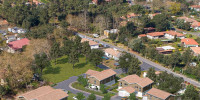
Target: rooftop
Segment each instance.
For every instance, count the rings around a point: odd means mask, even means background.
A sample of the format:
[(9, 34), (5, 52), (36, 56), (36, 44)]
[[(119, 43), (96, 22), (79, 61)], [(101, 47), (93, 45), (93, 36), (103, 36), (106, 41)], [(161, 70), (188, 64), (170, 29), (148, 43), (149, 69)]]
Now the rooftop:
[(186, 38), (184, 39), (182, 39), (181, 42), (187, 45), (199, 45), (194, 39)]
[(144, 87), (148, 86), (148, 85), (153, 83), (154, 82), (150, 79), (146, 77), (147, 78), (142, 78), (135, 74), (133, 75), (129, 75), (125, 77), (120, 79), (119, 81), (122, 81), (123, 80), (129, 83), (129, 84), (133, 84), (136, 83), (141, 86)]
[(200, 54), (200, 47), (190, 47), (191, 50), (196, 54)]
[(30, 40), (29, 40), (26, 38), (19, 40), (8, 43), (8, 46), (16, 50), (18, 49), (22, 49), (23, 46), (28, 45)]
[(112, 48), (108, 48), (104, 50), (105, 52), (116, 57), (120, 57), (121, 53), (120, 51), (119, 53), (119, 51)]
[(100, 81), (105, 79), (116, 74), (116, 72), (111, 69), (104, 70), (100, 72), (89, 69), (86, 73), (87, 74), (92, 76), (88, 76), (90, 77), (94, 77), (99, 80), (100, 80)]
[(147, 33), (147, 35), (154, 36), (164, 36), (164, 32), (154, 32), (150, 33)]
[(200, 8), (200, 5), (193, 5), (189, 7), (196, 8)]
[(146, 37), (146, 34), (141, 34), (139, 35), (137, 36), (139, 37)]
[(25, 93), (17, 97), (23, 97), (27, 100), (60, 100), (67, 97), (68, 95), (67, 93), (59, 89), (53, 89), (52, 87), (48, 86), (43, 86), (41, 87), (36, 89)]
[(135, 89), (130, 86), (126, 87), (124, 87), (118, 90), (122, 90), (126, 91), (131, 94), (131, 93), (135, 92)]
[(197, 21), (191, 18), (189, 18), (185, 16), (181, 17), (176, 18), (178, 19), (182, 19), (186, 21), (187, 22), (193, 22)]
[(147, 93), (147, 94), (152, 95), (161, 99), (165, 99), (164, 100), (168, 98), (168, 97), (172, 95), (172, 94), (169, 93), (162, 90), (156, 89), (157, 88), (154, 88), (150, 89)]
[(176, 36), (178, 37), (183, 36), (185, 35), (174, 31), (166, 31), (165, 33), (169, 34), (173, 36), (177, 35)]
[(81, 42), (83, 42), (88, 41), (89, 43), (89, 45), (96, 45), (100, 44), (96, 42), (85, 38), (82, 38)]

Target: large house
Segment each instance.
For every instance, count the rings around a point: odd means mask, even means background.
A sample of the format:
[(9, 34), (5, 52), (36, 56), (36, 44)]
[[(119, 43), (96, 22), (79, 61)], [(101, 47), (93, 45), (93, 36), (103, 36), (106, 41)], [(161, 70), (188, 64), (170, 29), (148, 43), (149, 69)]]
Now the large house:
[(8, 48), (9, 46), (8, 51), (8, 52), (12, 53), (16, 53), (14, 52), (18, 51), (22, 50), (23, 46), (24, 46), (28, 45), (30, 40), (29, 40), (26, 38), (23, 39), (11, 42), (8, 43)]
[(190, 9), (197, 11), (200, 11), (200, 5), (194, 5), (190, 6)]
[(86, 78), (87, 78), (90, 85), (90, 88), (97, 89), (95, 88), (100, 89), (100, 85), (103, 84), (107, 86), (114, 84), (115, 84), (115, 82), (116, 72), (111, 69), (109, 69), (101, 71), (101, 72), (89, 69), (85, 74), (86, 74)]
[(55, 89), (49, 86), (43, 86), (41, 87), (36, 89), (25, 93), (20, 95), (15, 99), (20, 100), (67, 100), (68, 96), (68, 94), (62, 90), (60, 89)]
[(119, 56), (120, 57), (122, 53), (116, 49), (114, 48), (108, 48), (104, 50), (106, 56), (110, 58), (113, 58), (115, 60), (119, 60)]
[(185, 38), (184, 34), (179, 33), (174, 31), (168, 31), (164, 32), (165, 34), (165, 38), (170, 39), (174, 39), (175, 37), (181, 39)]
[(199, 44), (193, 39), (187, 38), (183, 39), (182, 38), (181, 42), (184, 47), (198, 47)]
[(110, 30), (104, 30), (104, 35), (107, 37), (109, 37), (109, 34), (114, 34), (118, 33), (118, 29), (112, 29)]
[(143, 95), (144, 95), (146, 91), (150, 90), (152, 87), (153, 81), (150, 79), (146, 77), (147, 78), (142, 78), (135, 74), (134, 75), (130, 75), (120, 79), (121, 80), (117, 80), (119, 81), (118, 92), (119, 90), (118, 95), (122, 97), (126, 97), (130, 96), (130, 93), (134, 93), (133, 92), (137, 94), (135, 95), (139, 97), (143, 97)]
[(165, 35), (164, 32), (154, 32), (150, 33), (147, 33), (147, 38), (152, 39), (158, 39), (164, 36)]
[(158, 89), (154, 88), (153, 88), (149, 90), (143, 98), (143, 100), (175, 100), (174, 98), (174, 94), (173, 96), (172, 94)]
[(191, 51), (192, 51), (194, 56), (199, 56), (200, 54), (200, 47), (190, 47)]
[(98, 49), (99, 47), (99, 43), (96, 42), (85, 38), (82, 38), (81, 43), (86, 42), (84, 41), (88, 41), (91, 48), (92, 49)]

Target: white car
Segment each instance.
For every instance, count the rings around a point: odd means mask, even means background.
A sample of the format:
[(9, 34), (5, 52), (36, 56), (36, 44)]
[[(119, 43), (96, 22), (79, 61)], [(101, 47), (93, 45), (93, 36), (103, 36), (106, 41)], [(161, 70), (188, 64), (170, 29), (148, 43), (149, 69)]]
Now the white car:
[(94, 37), (97, 38), (100, 36), (97, 34), (93, 34)]
[(73, 99), (76, 100), (77, 100), (76, 96), (74, 96)]

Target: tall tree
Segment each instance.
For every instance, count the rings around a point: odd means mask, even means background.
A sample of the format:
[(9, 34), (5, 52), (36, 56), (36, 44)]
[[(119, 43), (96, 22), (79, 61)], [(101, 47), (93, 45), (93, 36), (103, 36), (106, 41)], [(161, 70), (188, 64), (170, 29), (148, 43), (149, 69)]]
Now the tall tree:
[(132, 56), (130, 64), (128, 69), (128, 73), (129, 75), (133, 74), (137, 74), (139, 77), (141, 74), (141, 67), (139, 66), (140, 62), (137, 58), (134, 57), (136, 56)]
[(55, 59), (58, 58), (60, 54), (60, 44), (56, 42), (54, 42), (53, 46), (51, 48), (50, 52), (51, 58), (55, 60), (55, 65), (57, 60)]
[(182, 54), (182, 58), (181, 56), (183, 62), (187, 65), (186, 66), (189, 64), (193, 57), (192, 53), (190, 49), (188, 49)]
[(83, 93), (79, 92), (79, 94), (78, 92), (76, 98), (79, 100), (84, 100), (85, 99), (85, 95), (84, 97)]
[(128, 69), (130, 65), (131, 59), (132, 61), (132, 57), (129, 53), (125, 53), (125, 52), (120, 56), (119, 61), (120, 68), (122, 68), (127, 74)]
[(88, 41), (86, 41), (82, 43), (82, 53), (85, 55), (86, 59), (86, 63), (88, 58), (88, 57), (91, 52), (91, 48)]
[(96, 98), (95, 93), (94, 95), (93, 93), (89, 95), (87, 99), (88, 100), (96, 100)]
[(156, 82), (156, 79), (155, 68), (150, 68), (147, 73), (147, 77), (151, 79), (155, 82)]
[(72, 64), (73, 66), (73, 70), (74, 68), (75, 63), (77, 63), (79, 62), (79, 54), (76, 48), (74, 46), (71, 50), (71, 51), (68, 57), (68, 62)]
[(109, 94), (107, 94), (103, 96), (105, 97), (101, 100), (110, 100), (111, 98)]
[(200, 99), (198, 91), (193, 87), (195, 86), (190, 85), (188, 86), (187, 86), (186, 90), (183, 96), (182, 95), (182, 100), (199, 100)]
[(156, 31), (165, 31), (170, 28), (170, 17), (169, 17), (165, 14), (160, 14), (156, 15), (153, 19), (153, 23), (154, 22), (156, 27)]
[(99, 64), (103, 61), (103, 58), (102, 57), (104, 56), (104, 52), (102, 50), (98, 49), (92, 49), (90, 54), (89, 57), (89, 61), (95, 65), (97, 66)]

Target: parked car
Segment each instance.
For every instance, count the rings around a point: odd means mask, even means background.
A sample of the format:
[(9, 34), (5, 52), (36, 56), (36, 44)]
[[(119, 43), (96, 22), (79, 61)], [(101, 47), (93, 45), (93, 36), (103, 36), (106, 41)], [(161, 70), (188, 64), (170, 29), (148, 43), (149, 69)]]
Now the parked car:
[(74, 96), (73, 99), (76, 100), (77, 100), (76, 96)]
[(97, 34), (93, 34), (94, 37), (97, 38), (100, 36)]

